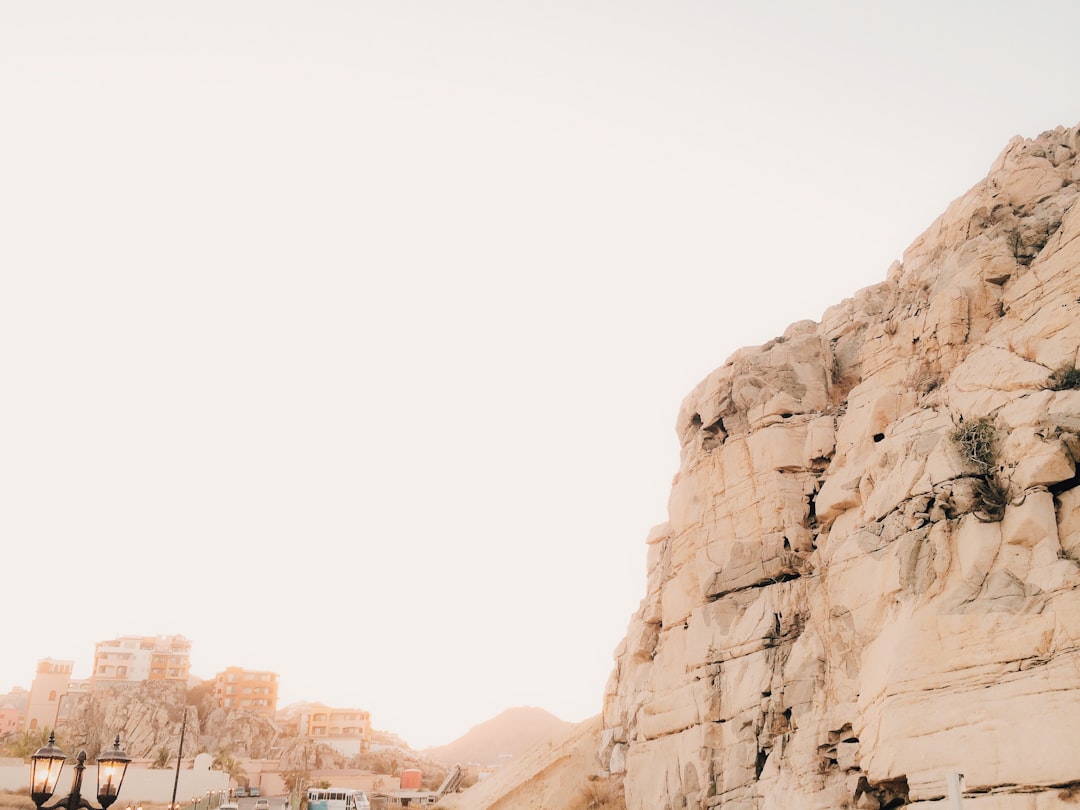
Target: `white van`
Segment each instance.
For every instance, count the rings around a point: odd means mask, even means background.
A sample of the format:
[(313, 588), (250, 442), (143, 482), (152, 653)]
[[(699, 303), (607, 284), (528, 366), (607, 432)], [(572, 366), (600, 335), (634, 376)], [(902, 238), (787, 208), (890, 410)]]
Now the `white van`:
[(307, 794), (309, 810), (370, 810), (370, 803), (364, 791), (356, 789), (331, 788), (310, 788)]

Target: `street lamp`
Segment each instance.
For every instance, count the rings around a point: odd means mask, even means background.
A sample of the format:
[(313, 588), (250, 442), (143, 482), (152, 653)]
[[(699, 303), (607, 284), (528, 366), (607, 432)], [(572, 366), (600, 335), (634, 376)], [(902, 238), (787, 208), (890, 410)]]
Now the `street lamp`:
[[(55, 734), (51, 732), (46, 746), (39, 749), (31, 756), (31, 798), (39, 810), (99, 810), (81, 796), (83, 773), (85, 768), (86, 752), (81, 750), (77, 757), (76, 768), (71, 791), (68, 796), (48, 807), (42, 808), (53, 794), (64, 763), (67, 757), (55, 744)], [(107, 810), (116, 800), (130, 759), (120, 747), (120, 739), (117, 735), (113, 746), (97, 758), (97, 798), (101, 810)]]

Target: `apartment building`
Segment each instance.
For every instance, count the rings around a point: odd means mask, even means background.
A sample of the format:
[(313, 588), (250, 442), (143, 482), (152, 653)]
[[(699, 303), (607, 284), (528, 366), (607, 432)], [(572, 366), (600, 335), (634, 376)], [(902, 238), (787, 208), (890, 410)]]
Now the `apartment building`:
[(62, 699), (67, 692), (72, 679), (73, 661), (46, 658), (39, 660), (27, 699), (23, 722), (23, 730), (32, 730), (40, 728), (56, 728), (59, 709)]
[(214, 684), (214, 695), (220, 707), (235, 710), (248, 710), (272, 720), (276, 716), (278, 695), (278, 673), (249, 670), (238, 667), (229, 667), (224, 671), (216, 674)]
[(151, 680), (176, 681), (187, 684), (190, 672), (190, 658), (191, 642), (182, 635), (165, 636), (127, 636), (97, 643), (95, 647), (94, 664), (91, 679), (93, 691)]
[(340, 753), (349, 756), (370, 750), (371, 740), (371, 730), (370, 713), (361, 709), (328, 707), (323, 704), (315, 703), (306, 707), (299, 719), (299, 730), (302, 735), (317, 743), (330, 746)]
[(10, 704), (0, 704), (0, 737), (19, 731), (20, 726), (20, 719), (21, 715), (18, 708)]

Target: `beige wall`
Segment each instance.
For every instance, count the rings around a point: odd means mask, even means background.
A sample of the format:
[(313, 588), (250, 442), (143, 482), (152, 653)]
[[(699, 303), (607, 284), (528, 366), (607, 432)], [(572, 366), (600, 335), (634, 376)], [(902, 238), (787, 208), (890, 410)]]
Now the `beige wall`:
[[(116, 807), (125, 807), (130, 803), (167, 803), (172, 801), (175, 768), (150, 768), (141, 762), (129, 765)], [(360, 771), (312, 771), (309, 784), (328, 782), (335, 787), (362, 789), (370, 793), (398, 790), (401, 782), (396, 776)], [(230, 787), (228, 775), (220, 770), (193, 769), (190, 760), (181, 764), (176, 796), (178, 802), (185, 803), (195, 796), (205, 796), (207, 791), (227, 791)], [(258, 786), (264, 796), (282, 795), (286, 792), (276, 760), (241, 760), (251, 786)], [(11, 758), (0, 760), (0, 790), (19, 791), (28, 788), (30, 765)], [(53, 802), (65, 796), (70, 790), (74, 764), (73, 757), (65, 764)], [(83, 781), (83, 795), (93, 801), (96, 788), (96, 767), (88, 764)]]
[[(149, 802), (166, 803), (171, 802), (176, 771), (172, 769), (152, 769), (131, 765), (128, 770), (122, 785), (117, 807), (124, 807), (129, 803)], [(192, 770), (182, 766), (177, 787), (177, 802), (185, 802), (194, 796), (205, 796), (207, 790), (218, 791), (228, 789), (228, 774), (214, 770)], [(0, 790), (18, 791), (29, 787), (30, 764), (12, 765), (0, 765)], [(72, 759), (65, 764), (53, 801), (66, 795), (70, 791), (74, 767)], [(82, 792), (85, 798), (96, 801), (96, 766), (88, 765), (84, 774)]]
[(324, 782), (329, 782), (331, 787), (342, 788), (362, 789), (368, 793), (393, 791), (400, 789), (400, 779), (396, 776), (360, 771), (313, 771), (310, 776), (309, 785), (314, 785)]

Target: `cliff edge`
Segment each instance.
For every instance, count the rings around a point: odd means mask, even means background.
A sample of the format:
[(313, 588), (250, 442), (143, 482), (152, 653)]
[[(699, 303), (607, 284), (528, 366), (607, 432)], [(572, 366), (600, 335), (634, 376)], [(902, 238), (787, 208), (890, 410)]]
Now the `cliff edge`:
[(979, 810), (1028, 810), (1080, 804), (1080, 498), (1076, 468), (1080, 453), (1080, 185), (1079, 127), (1011, 140), (984, 180), (954, 202), (888, 271), (887, 279), (826, 311), (820, 323), (800, 322), (766, 345), (740, 350), (688, 395), (677, 418), (682, 457), (669, 500), (669, 520), (649, 533), (647, 592), (619, 648), (603, 703), (601, 760), (612, 773), (623, 775), (628, 810), (941, 807), (950, 770), (966, 775), (965, 806)]

